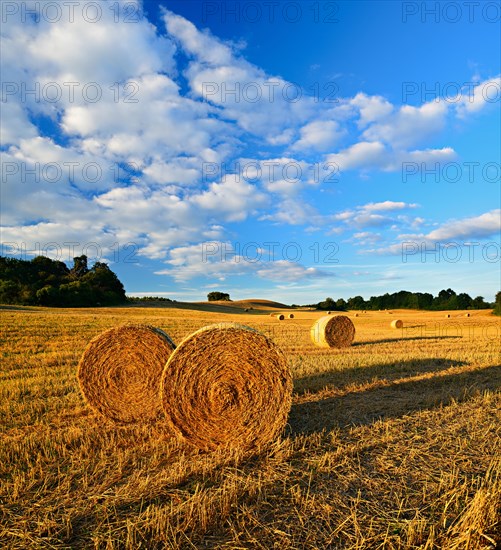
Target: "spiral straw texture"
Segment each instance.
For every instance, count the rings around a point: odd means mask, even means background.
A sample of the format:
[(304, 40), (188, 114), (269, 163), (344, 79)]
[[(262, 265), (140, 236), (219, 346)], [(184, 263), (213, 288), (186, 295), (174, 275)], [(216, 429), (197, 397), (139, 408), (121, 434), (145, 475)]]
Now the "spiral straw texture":
[(313, 343), (320, 347), (329, 348), (341, 348), (350, 346), (355, 336), (355, 328), (353, 322), (346, 316), (341, 315), (333, 316), (327, 315), (317, 319), (311, 328), (310, 333)]
[(186, 441), (205, 451), (223, 447), (250, 450), (261, 448), (276, 438), (285, 426), (292, 401), (292, 377), (285, 357), (278, 347), (265, 335), (251, 328), (233, 323), (221, 323), (204, 327), (183, 340), (168, 360), (163, 373), (161, 383), (161, 398), (166, 418), (174, 432)]
[(100, 334), (89, 343), (82, 356), (78, 366), (78, 378), (81, 390), (89, 406), (108, 418), (121, 422), (151, 421), (161, 415), (162, 409), (159, 397), (159, 387), (163, 369), (175, 346), (167, 334), (160, 330), (146, 325), (125, 325), (108, 330)]

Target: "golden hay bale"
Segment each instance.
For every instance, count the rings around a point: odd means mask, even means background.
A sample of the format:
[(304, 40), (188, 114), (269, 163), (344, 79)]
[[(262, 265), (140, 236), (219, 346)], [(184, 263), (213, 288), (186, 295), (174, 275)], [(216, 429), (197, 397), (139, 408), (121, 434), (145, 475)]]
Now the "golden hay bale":
[(467, 313), (463, 316), (467, 317), (470, 317), (470, 313)]
[(147, 421), (157, 418), (162, 412), (161, 404), (158, 395), (161, 377), (165, 364), (175, 347), (168, 335), (159, 329), (150, 326), (129, 324), (110, 329), (96, 336), (85, 349), (78, 366), (78, 378), (81, 390), (89, 406), (108, 418), (122, 422)]
[(204, 327), (183, 340), (168, 360), (163, 373), (161, 383), (161, 399), (167, 420), (171, 428), (179, 437), (203, 450), (210, 450), (222, 447), (249, 450), (260, 448), (275, 439), (285, 426), (292, 401), (292, 377), (286, 358), (273, 341), (263, 334), (249, 327), (233, 323), (221, 323)]
[(271, 313), (270, 314), (271, 317), (275, 317), (277, 314), (273, 312)]
[(331, 311), (327, 311), (327, 315), (331, 315), (332, 312)]
[(450, 314), (446, 314), (445, 317), (446, 318), (450, 318), (451, 317)]
[(360, 314), (356, 313), (355, 312), (354, 317), (358, 317), (359, 315)]
[(398, 329), (403, 327), (403, 323), (402, 320), (396, 319), (398, 320), (393, 320), (391, 323), (391, 328)]
[(293, 313), (289, 313), (288, 316), (289, 319), (293, 319), (294, 318), (294, 314)]
[(285, 318), (286, 317), (282, 314), (277, 314), (276, 317), (278, 320), (284, 320)]
[(340, 348), (350, 346), (354, 338), (355, 332), (355, 328), (352, 321), (346, 316), (340, 315), (331, 317), (325, 316), (317, 319), (310, 329), (310, 335), (313, 343), (320, 347), (329, 348), (335, 347)]

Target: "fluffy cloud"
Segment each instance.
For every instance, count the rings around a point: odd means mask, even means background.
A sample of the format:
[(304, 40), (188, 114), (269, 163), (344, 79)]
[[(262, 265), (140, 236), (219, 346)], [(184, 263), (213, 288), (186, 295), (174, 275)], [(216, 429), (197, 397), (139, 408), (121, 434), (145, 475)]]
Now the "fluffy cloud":
[(462, 94), (461, 100), (457, 106), (457, 110), (458, 116), (463, 118), (472, 113), (477, 113), (489, 106), (489, 105), (501, 102), (501, 76), (497, 76), (497, 77), (485, 80)]
[(444, 101), (433, 101), (418, 107), (404, 105), (387, 115), (382, 117), (368, 127), (362, 135), (366, 140), (386, 143), (397, 149), (412, 147), (437, 134), (444, 128), (449, 105)]
[[(103, 9), (99, 23), (88, 23), (77, 7), (74, 20), (55, 23), (14, 20), (2, 26), (2, 77), (10, 86), (3, 88), (1, 130), (3, 144), (2, 163), (14, 172), (2, 176), (3, 238), (15, 242), (23, 239), (31, 248), (37, 242), (94, 242), (103, 247), (115, 242), (136, 244), (138, 253), (153, 259), (167, 259), (182, 279), (190, 273), (219, 277), (241, 272), (241, 261), (205, 264), (190, 259), (191, 247), (205, 239), (223, 241), (228, 235), (228, 224), (237, 224), (252, 216), (258, 222), (321, 227), (338, 224), (331, 231), (355, 230), (359, 242), (372, 240), (363, 229), (403, 224), (395, 212), (416, 206), (408, 203), (388, 201), (372, 203), (335, 214), (322, 214), (308, 202), (307, 191), (329, 186), (311, 168), (333, 161), (343, 170), (400, 171), (404, 161), (427, 167), (456, 158), (452, 148), (416, 149), (419, 143), (442, 131), (450, 105), (441, 100), (416, 107), (394, 105), (382, 97), (359, 93), (353, 98), (343, 98), (334, 106), (317, 101), (278, 75), (270, 75), (246, 60), (241, 48), (201, 31), (183, 17), (164, 11), (165, 28), (157, 29), (143, 16), (133, 25), (114, 20), (113, 10)], [(244, 269), (271, 280), (293, 281), (323, 276), (318, 271), (283, 260)], [(478, 111), (487, 105), (497, 78), (477, 85), (472, 102), (458, 107), (458, 114)], [(239, 158), (257, 163), (260, 174), (223, 174), (222, 164)], [(61, 179), (53, 181), (43, 167), (50, 163), (64, 170)], [(102, 175), (94, 180), (92, 173), (82, 174), (82, 167), (97, 165)], [(205, 165), (218, 166), (218, 174), (206, 178)], [(466, 224), (452, 223), (441, 232), (456, 232)], [(83, 92), (88, 86), (88, 94), (96, 90), (103, 94), (96, 102)], [(53, 100), (48, 97), (48, 87), (62, 94)], [(471, 222), (474, 226), (493, 224), (490, 219)], [(23, 89), (37, 90), (35, 94), (23, 94)], [(39, 176), (32, 175), (38, 164)]]
[(229, 242), (219, 241), (213, 241), (174, 248), (170, 251), (169, 258), (165, 263), (170, 267), (157, 271), (156, 275), (167, 275), (179, 282), (184, 282), (199, 277), (213, 278), (223, 281), (229, 277), (252, 274), (269, 281), (293, 282), (326, 277), (332, 275), (312, 267), (306, 267), (298, 263), (282, 259), (274, 260), (266, 260), (266, 250), (256, 249), (253, 245), (248, 249), (244, 246), (236, 246)]
[(320, 120), (308, 123), (300, 129), (300, 139), (290, 148), (293, 150), (312, 150), (324, 152), (332, 149), (342, 136), (346, 134), (346, 131), (341, 129), (339, 124), (335, 121), (331, 120)]
[[(501, 209), (495, 209), (477, 216), (469, 217), (457, 220), (451, 220), (444, 223), (435, 229), (427, 233), (416, 233), (402, 234), (398, 236), (399, 242), (381, 248), (365, 250), (365, 253), (372, 254), (401, 254), (404, 245), (411, 247), (419, 247), (423, 244), (429, 247), (430, 250), (434, 250), (437, 244), (457, 243), (461, 246), (467, 246), (469, 241), (478, 239), (480, 240), (490, 238), (501, 235)], [(471, 242), (472, 245), (476, 243)]]

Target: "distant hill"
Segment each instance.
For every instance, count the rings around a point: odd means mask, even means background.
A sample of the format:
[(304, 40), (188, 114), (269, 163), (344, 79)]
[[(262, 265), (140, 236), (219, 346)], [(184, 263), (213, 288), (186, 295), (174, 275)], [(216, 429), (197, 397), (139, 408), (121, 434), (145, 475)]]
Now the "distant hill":
[(233, 302), (235, 304), (241, 304), (246, 307), (258, 307), (262, 309), (267, 308), (277, 308), (281, 309), (286, 308), (290, 308), (290, 306), (275, 301), (260, 299), (250, 299), (246, 300), (241, 300)]

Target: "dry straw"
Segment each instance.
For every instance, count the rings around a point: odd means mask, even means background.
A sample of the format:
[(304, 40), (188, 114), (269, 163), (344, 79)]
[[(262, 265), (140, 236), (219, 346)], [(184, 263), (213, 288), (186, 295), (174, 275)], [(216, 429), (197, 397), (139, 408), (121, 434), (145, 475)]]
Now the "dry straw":
[(396, 319), (398, 320), (393, 320), (391, 323), (391, 328), (396, 329), (402, 328), (403, 327), (403, 323), (402, 320)]
[(160, 330), (146, 325), (125, 325), (107, 330), (94, 338), (85, 349), (78, 366), (78, 378), (81, 390), (89, 406), (108, 418), (121, 422), (149, 421), (158, 417), (162, 411), (158, 393), (162, 371), (175, 346), (167, 334)]
[(451, 317), (450, 314), (446, 314), (445, 317), (446, 318), (450, 318)]
[(350, 346), (354, 338), (355, 332), (355, 328), (353, 322), (346, 316), (338, 315), (336, 316), (324, 316), (319, 319), (311, 326), (310, 333), (313, 343), (320, 347), (329, 348), (341, 348)]
[(289, 319), (294, 319), (294, 315), (293, 313), (289, 313), (288, 316)]
[(220, 448), (237, 448), (245, 451), (259, 449), (275, 439), (283, 429), (287, 420), (292, 398), (292, 376), (285, 357), (278, 347), (265, 335), (249, 327), (232, 323), (221, 323), (204, 327), (183, 340), (171, 356), (163, 372), (161, 383), (161, 399), (166, 417), (174, 433), (186, 441), (204, 450)]
[(467, 317), (470, 317), (470, 313), (467, 313), (463, 316)]

